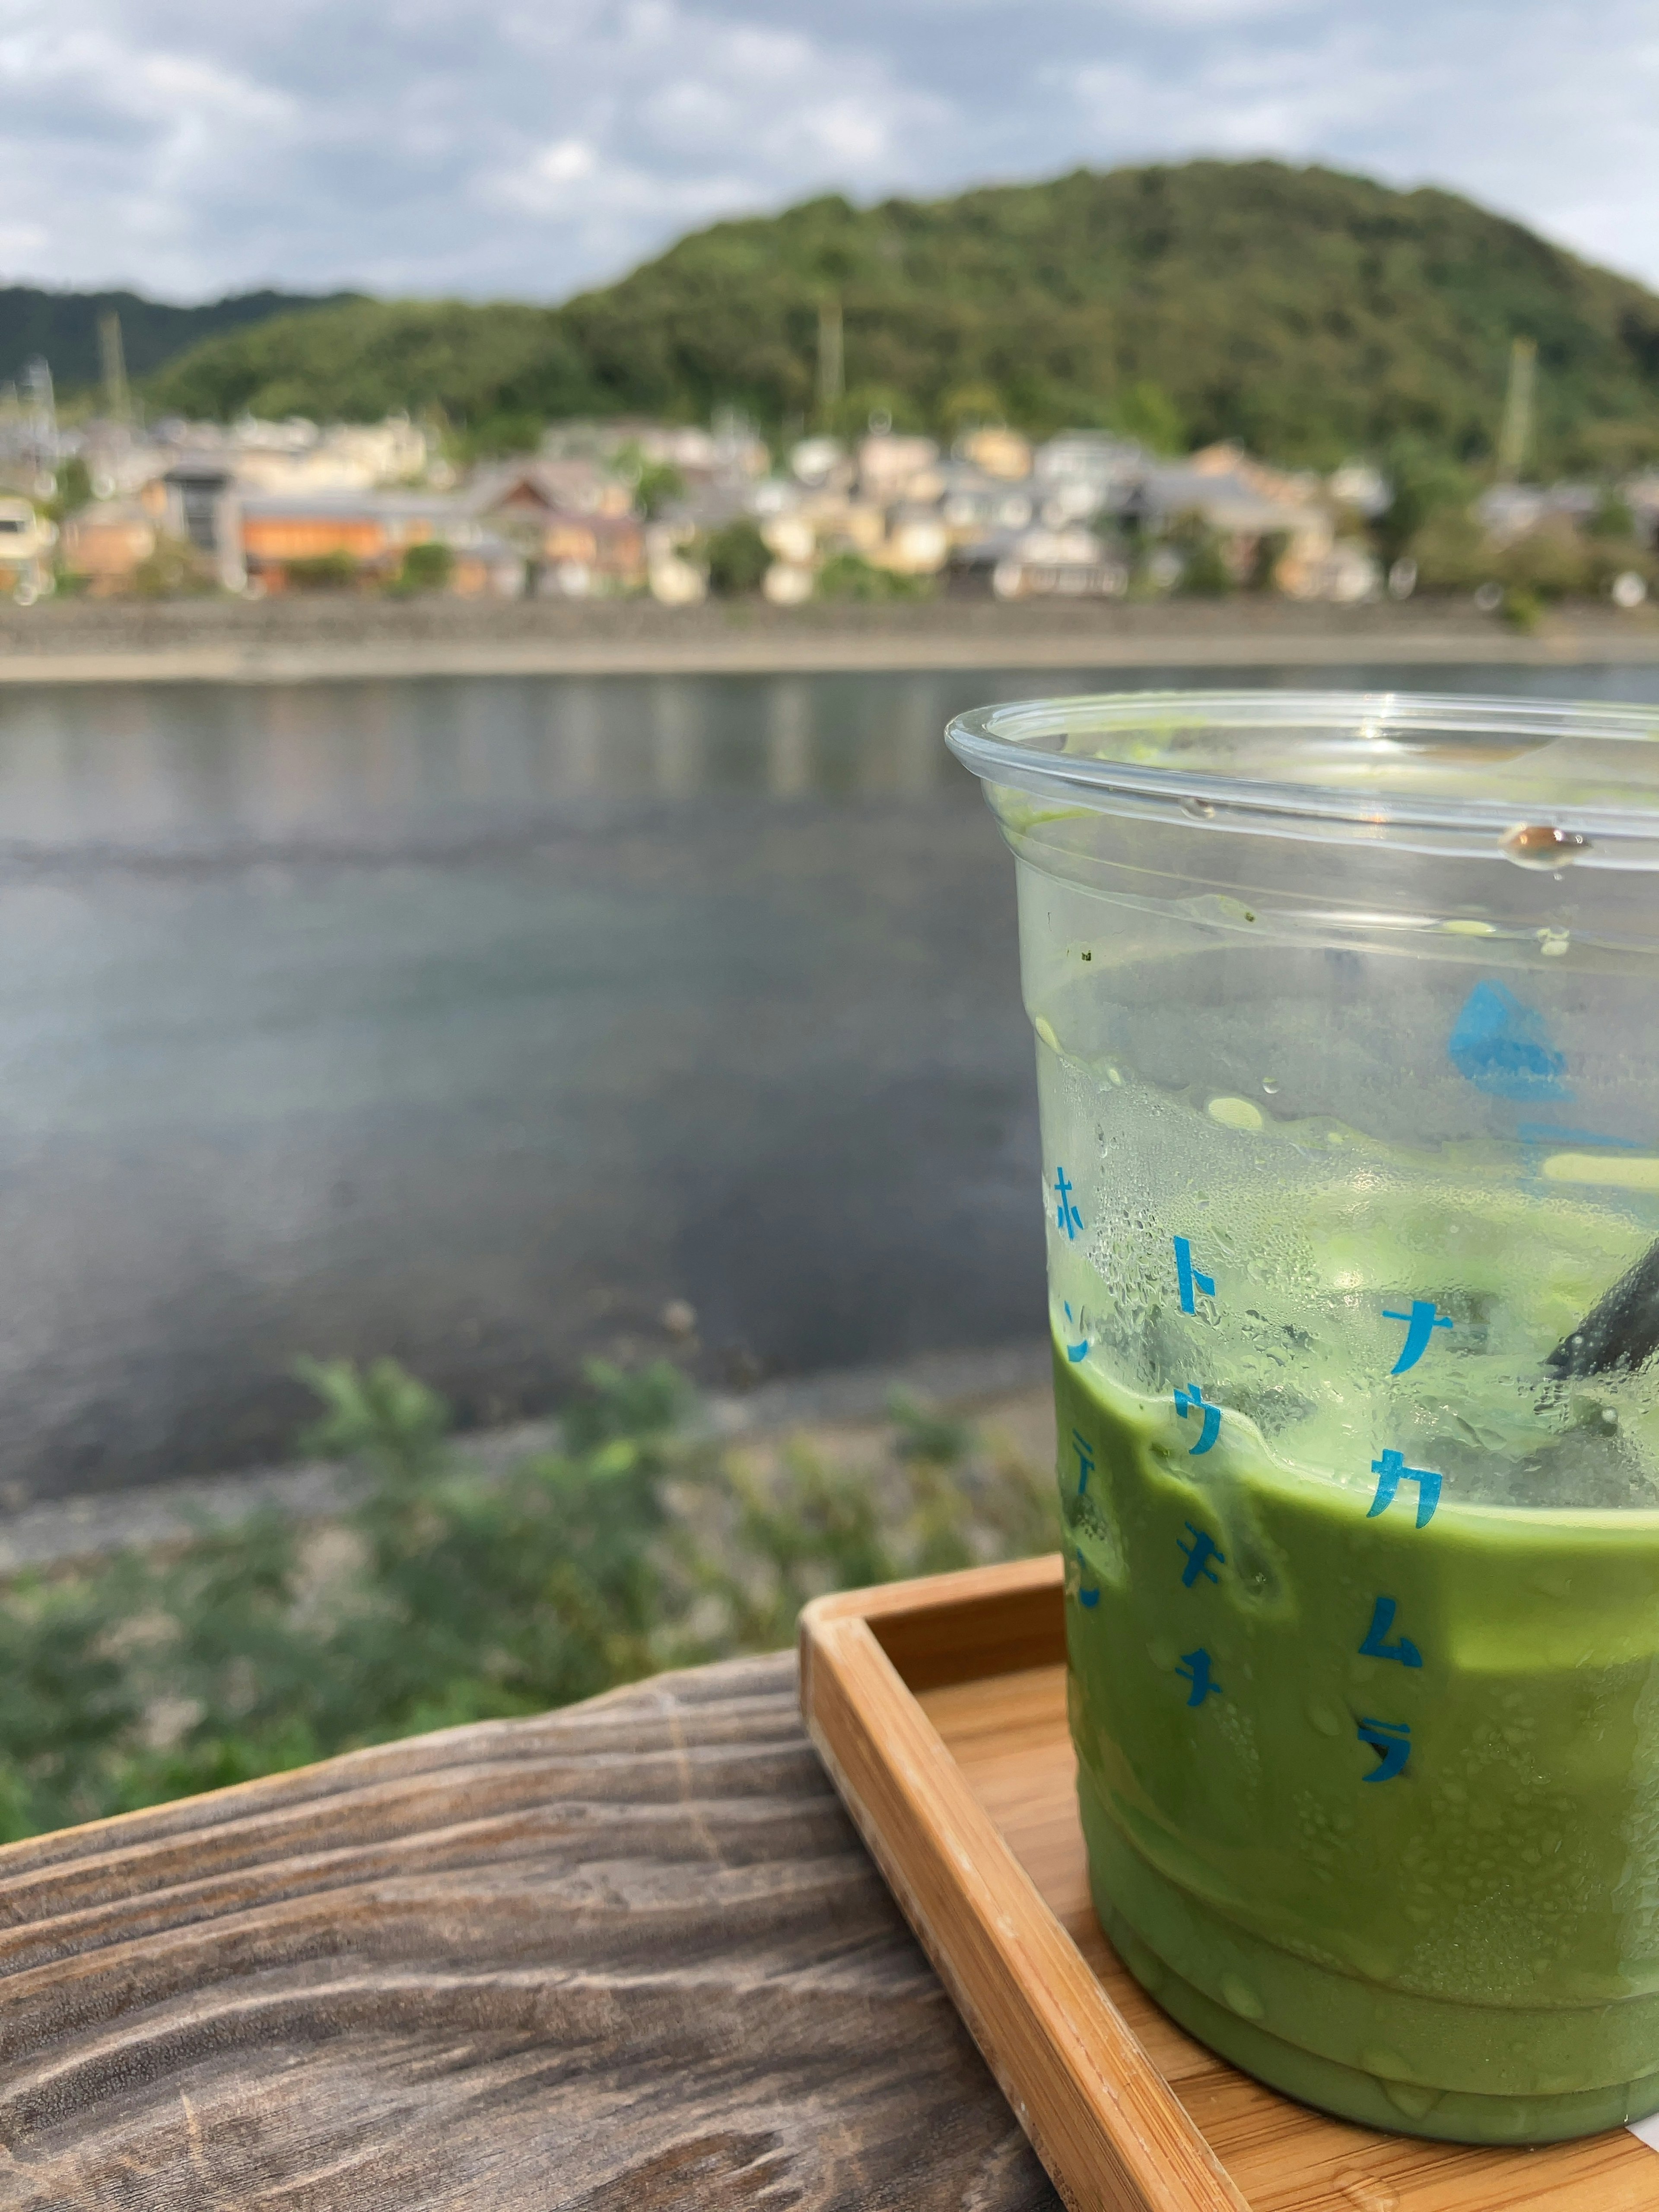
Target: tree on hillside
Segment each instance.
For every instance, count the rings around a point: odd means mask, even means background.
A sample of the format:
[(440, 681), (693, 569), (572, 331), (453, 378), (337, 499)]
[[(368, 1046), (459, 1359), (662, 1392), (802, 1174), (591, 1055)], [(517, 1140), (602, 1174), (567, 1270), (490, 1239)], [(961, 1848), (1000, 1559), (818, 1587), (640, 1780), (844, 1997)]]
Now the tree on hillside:
[(1481, 464), (1496, 438), (1511, 340), (1524, 335), (1538, 348), (1537, 456), (1550, 467), (1616, 423), (1626, 451), (1659, 450), (1659, 299), (1451, 193), (1401, 191), (1324, 168), (1198, 161), (986, 189), (930, 204), (896, 199), (866, 210), (828, 195), (773, 216), (714, 224), (616, 283), (553, 307), (364, 302), (267, 323), (201, 345), (154, 382), (155, 403), (222, 416), (243, 409), (330, 417), (439, 404), (459, 426), (516, 416), (644, 414), (690, 422), (734, 404), (767, 428), (814, 416), (820, 304), (832, 290), (841, 303), (848, 411), (879, 403), (899, 427), (961, 428), (964, 394), (992, 395), (1001, 420), (1038, 434), (1067, 425), (1117, 428), (1163, 447), (1230, 438), (1285, 461), (1319, 466), (1410, 439), (1443, 460)]

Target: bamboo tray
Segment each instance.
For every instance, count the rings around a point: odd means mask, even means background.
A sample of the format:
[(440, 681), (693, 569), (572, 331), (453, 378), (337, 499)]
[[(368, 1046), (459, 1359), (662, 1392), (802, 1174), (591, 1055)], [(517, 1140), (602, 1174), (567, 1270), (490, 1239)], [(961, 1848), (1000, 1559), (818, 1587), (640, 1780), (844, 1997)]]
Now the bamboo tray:
[(1065, 1705), (1062, 1568), (1058, 1557), (823, 1598), (806, 1607), (801, 1621), (802, 1711), (830, 1774), (1066, 2203), (1082, 2212), (1659, 2212), (1659, 2157), (1626, 2130), (1543, 2149), (1481, 2150), (1382, 2135), (1330, 2119), (1261, 2087), (1191, 2040), (1140, 1990), (1100, 1933), (1089, 1899)]

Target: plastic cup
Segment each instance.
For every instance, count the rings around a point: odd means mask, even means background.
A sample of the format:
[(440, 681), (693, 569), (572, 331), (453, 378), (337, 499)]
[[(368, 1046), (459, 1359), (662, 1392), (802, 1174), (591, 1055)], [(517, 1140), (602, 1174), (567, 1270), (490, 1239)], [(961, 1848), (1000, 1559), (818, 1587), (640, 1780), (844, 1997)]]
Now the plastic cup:
[(1267, 2083), (1362, 2124), (1460, 2141), (1528, 2143), (1590, 2132), (1659, 2109), (1659, 714), (1529, 702), (1260, 693), (1082, 697), (983, 708), (951, 724), (950, 744), (980, 777), (1018, 863), (1024, 996), (1036, 1031), (1065, 1543), (1070, 1707), (1094, 1898), (1105, 1929), (1139, 1981), (1192, 2033)]

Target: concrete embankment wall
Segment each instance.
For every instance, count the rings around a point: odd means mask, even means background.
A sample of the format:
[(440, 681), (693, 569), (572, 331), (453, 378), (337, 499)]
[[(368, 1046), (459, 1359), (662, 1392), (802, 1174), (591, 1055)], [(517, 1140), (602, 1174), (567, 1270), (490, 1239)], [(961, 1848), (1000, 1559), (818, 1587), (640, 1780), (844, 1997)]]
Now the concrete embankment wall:
[(1532, 634), (1521, 634), (1459, 599), (1339, 608), (1267, 599), (1143, 604), (1029, 602), (1011, 605), (948, 596), (919, 605), (778, 610), (746, 603), (670, 611), (648, 601), (598, 602), (404, 600), (323, 594), (263, 601), (51, 601), (31, 609), (0, 608), (0, 683), (170, 680), (265, 682), (419, 675), (653, 673), (989, 666), (1316, 665), (1359, 661), (1407, 664), (1659, 662), (1659, 610), (1624, 614), (1596, 603), (1559, 607)]

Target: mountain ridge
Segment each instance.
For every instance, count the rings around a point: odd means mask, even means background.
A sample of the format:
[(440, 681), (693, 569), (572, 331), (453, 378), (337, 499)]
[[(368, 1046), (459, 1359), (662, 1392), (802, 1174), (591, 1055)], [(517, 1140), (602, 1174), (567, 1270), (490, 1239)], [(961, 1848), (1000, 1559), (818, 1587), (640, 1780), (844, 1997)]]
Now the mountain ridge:
[(98, 385), (102, 376), (97, 325), (105, 313), (114, 312), (120, 319), (125, 366), (130, 377), (141, 380), (204, 338), (265, 319), (310, 312), (315, 307), (343, 304), (363, 295), (346, 292), (314, 295), (263, 288), (188, 307), (155, 300), (125, 288), (85, 291), (15, 283), (0, 285), (0, 375), (14, 379), (33, 357), (46, 358), (58, 386), (70, 392)]
[[(1200, 161), (1068, 174), (1036, 184), (990, 185), (932, 202), (891, 198), (864, 209), (833, 194), (694, 232), (620, 280), (551, 307), (356, 299), (210, 337), (160, 369), (148, 387), (153, 403), (194, 414), (377, 415), (393, 406), (436, 410), (485, 441), (526, 442), (542, 419), (587, 413), (704, 420), (716, 406), (737, 405), (769, 430), (819, 422), (849, 430), (880, 408), (902, 427), (945, 431), (994, 417), (1041, 434), (1067, 425), (1116, 428), (1171, 447), (1231, 437), (1285, 462), (1317, 466), (1409, 440), (1463, 463), (1489, 459), (1498, 434), (1512, 339), (1538, 345), (1537, 455), (1552, 466), (1608, 467), (1659, 455), (1659, 296), (1541, 239), (1522, 224), (1434, 186), (1403, 192), (1330, 167)], [(826, 409), (816, 392), (820, 312), (840, 308), (847, 389)]]

